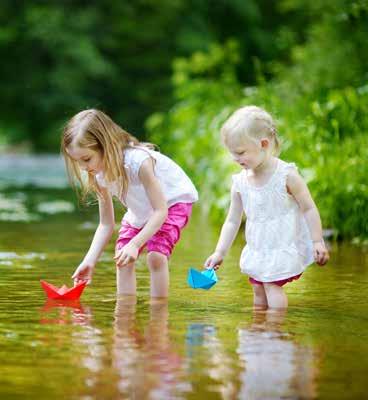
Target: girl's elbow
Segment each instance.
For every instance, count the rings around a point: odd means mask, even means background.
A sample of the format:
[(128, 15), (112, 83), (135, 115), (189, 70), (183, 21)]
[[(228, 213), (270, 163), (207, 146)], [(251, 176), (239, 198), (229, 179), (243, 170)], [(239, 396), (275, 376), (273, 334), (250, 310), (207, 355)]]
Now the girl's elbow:
[(114, 231), (114, 227), (109, 227), (109, 228), (106, 233), (106, 237), (108, 241), (109, 240), (112, 238)]
[(166, 219), (168, 216), (168, 206), (165, 206), (162, 210), (162, 214), (163, 220), (167, 220)]
[(162, 221), (162, 223), (167, 219), (168, 213), (168, 207), (166, 206), (163, 207), (155, 210), (157, 215), (159, 216)]
[(115, 226), (114, 223), (112, 223), (104, 224), (100, 223), (100, 227), (105, 231), (105, 233), (111, 236), (112, 236), (112, 235), (114, 231)]
[(300, 207), (302, 214), (306, 215), (319, 214), (317, 207), (314, 205), (309, 205), (311, 206)]

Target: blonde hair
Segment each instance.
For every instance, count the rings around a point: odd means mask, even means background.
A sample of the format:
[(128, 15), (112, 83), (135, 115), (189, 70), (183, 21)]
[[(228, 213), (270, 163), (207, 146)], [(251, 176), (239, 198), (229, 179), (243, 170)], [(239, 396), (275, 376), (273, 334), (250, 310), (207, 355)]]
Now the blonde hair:
[(221, 136), (224, 143), (228, 148), (230, 143), (236, 142), (240, 142), (245, 139), (249, 139), (254, 141), (264, 138), (270, 139), (272, 144), (272, 153), (278, 155), (281, 149), (280, 139), (279, 139), (275, 123), (271, 115), (262, 108), (253, 105), (251, 106), (246, 106), (238, 109), (226, 120), (221, 129)]
[(77, 162), (68, 154), (67, 150), (72, 144), (82, 148), (86, 148), (100, 153), (103, 162), (104, 178), (107, 183), (117, 182), (119, 190), (119, 198), (125, 198), (128, 187), (128, 178), (124, 166), (124, 149), (136, 146), (140, 146), (154, 149), (155, 146), (149, 143), (142, 143), (135, 137), (116, 124), (111, 118), (101, 111), (96, 109), (89, 109), (80, 112), (71, 118), (67, 123), (63, 131), (61, 143), (61, 151), (64, 157), (69, 180), (72, 186), (76, 189), (79, 183), (83, 200), (85, 200), (90, 193), (101, 194), (95, 175), (88, 174), (88, 180), (82, 178), (81, 170)]

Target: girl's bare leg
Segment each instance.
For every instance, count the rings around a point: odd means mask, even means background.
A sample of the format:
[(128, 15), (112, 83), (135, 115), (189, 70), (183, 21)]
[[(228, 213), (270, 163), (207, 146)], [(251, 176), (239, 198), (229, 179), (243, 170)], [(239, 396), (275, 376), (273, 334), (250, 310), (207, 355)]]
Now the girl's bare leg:
[(136, 296), (136, 281), (135, 264), (133, 263), (128, 264), (128, 265), (116, 268), (117, 290), (117, 295), (123, 295)]
[(253, 296), (254, 294), (253, 301), (254, 309), (257, 310), (262, 310), (267, 309), (268, 305), (267, 298), (265, 291), (265, 290), (262, 284), (252, 284), (253, 290)]
[(148, 253), (147, 257), (147, 261), (150, 272), (151, 279), (150, 292), (151, 298), (168, 298), (169, 279), (168, 260), (166, 256), (160, 253), (152, 251)]
[(269, 308), (280, 309), (286, 309), (288, 306), (288, 302), (287, 297), (282, 287), (275, 284), (269, 283), (265, 283), (263, 284), (267, 299), (267, 301)]

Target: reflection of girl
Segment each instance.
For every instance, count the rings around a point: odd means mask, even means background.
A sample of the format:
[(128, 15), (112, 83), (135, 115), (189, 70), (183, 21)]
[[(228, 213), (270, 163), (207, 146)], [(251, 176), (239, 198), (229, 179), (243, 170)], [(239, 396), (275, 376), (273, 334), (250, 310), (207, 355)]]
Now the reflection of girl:
[(313, 354), (311, 349), (298, 345), (290, 339), (289, 334), (280, 332), (280, 326), (284, 317), (284, 312), (280, 311), (266, 310), (268, 311), (255, 311), (253, 323), (250, 328), (241, 328), (238, 333), (239, 341), (238, 351), (239, 357), (245, 366), (240, 378), (242, 384), (238, 398), (259, 400), (268, 399), (295, 398), (315, 398), (315, 390), (313, 360)]
[(181, 391), (179, 377), (181, 366), (181, 360), (178, 354), (173, 351), (169, 338), (168, 327), (168, 307), (167, 302), (150, 304), (150, 318), (143, 335), (137, 326), (136, 315), (136, 306), (132, 298), (119, 298), (116, 304), (115, 315), (115, 328), (113, 354), (113, 365), (119, 377), (117, 385), (120, 395), (135, 399), (156, 398), (160, 399), (173, 398)]
[[(114, 194), (127, 208), (127, 212), (124, 216), (116, 245), (117, 289), (119, 294), (136, 295), (136, 280), (134, 264), (141, 250), (146, 246), (148, 251), (147, 260), (151, 275), (151, 297), (167, 297), (169, 281), (168, 272), (168, 260), (180, 236), (181, 231), (187, 223), (191, 213), (192, 205), (198, 198), (197, 192), (191, 181), (181, 168), (173, 161), (159, 152), (153, 150), (153, 146), (139, 141), (115, 123), (105, 114), (99, 110), (91, 109), (80, 112), (71, 119), (65, 127), (62, 142), (62, 149), (67, 165), (69, 176), (80, 183), (85, 194), (89, 192), (95, 192), (98, 198), (100, 221), (89, 250), (73, 276), (75, 283), (91, 280), (95, 266), (101, 254), (111, 237), (115, 225), (112, 198)], [(82, 169), (88, 173), (87, 183), (81, 176)]]
[(230, 399), (235, 398), (236, 388), (233, 382), (234, 367), (232, 358), (227, 354), (222, 343), (217, 336), (217, 331), (214, 325), (200, 323), (193, 323), (188, 326), (186, 337), (187, 360), (188, 364), (186, 368), (194, 378), (191, 381), (193, 386), (192, 391), (195, 393), (219, 393), (219, 398)]

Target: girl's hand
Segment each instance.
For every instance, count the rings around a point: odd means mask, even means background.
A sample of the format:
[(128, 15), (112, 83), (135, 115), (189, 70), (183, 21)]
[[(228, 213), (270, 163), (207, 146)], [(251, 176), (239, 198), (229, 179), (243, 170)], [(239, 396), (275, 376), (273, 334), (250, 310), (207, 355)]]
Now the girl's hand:
[(122, 267), (127, 265), (133, 262), (138, 258), (139, 252), (139, 247), (132, 241), (131, 241), (125, 245), (122, 249), (117, 252), (114, 258), (118, 267)]
[(95, 266), (94, 264), (83, 261), (77, 268), (72, 276), (72, 278), (74, 281), (74, 285), (76, 285), (82, 282), (87, 282), (87, 284), (90, 284), (92, 280), (92, 276), (94, 271)]
[(314, 258), (316, 263), (321, 266), (326, 264), (329, 259), (329, 253), (323, 241), (313, 242), (314, 252)]
[(210, 257), (208, 257), (204, 264), (205, 268), (209, 269), (213, 268), (213, 269), (217, 270), (222, 263), (224, 258), (222, 254), (218, 252), (214, 252)]

